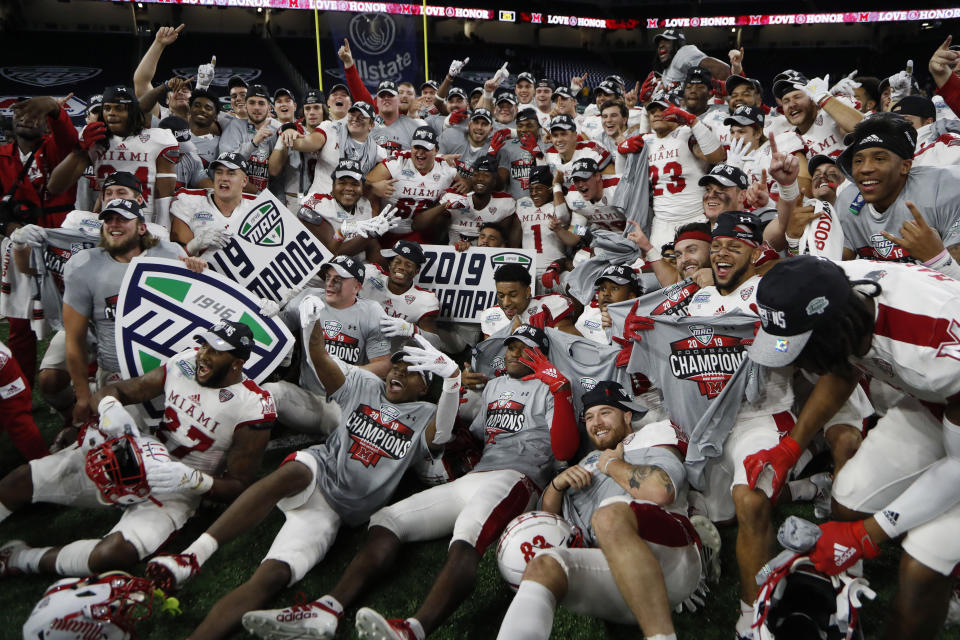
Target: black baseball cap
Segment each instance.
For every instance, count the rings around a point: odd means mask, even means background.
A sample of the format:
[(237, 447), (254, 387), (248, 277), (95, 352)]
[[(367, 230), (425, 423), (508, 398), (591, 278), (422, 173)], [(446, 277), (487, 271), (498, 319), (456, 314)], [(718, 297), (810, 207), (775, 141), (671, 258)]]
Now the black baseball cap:
[(535, 85), (537, 81), (534, 75), (529, 72), (525, 71), (518, 74), (516, 82), (525, 81)]
[(604, 280), (608, 280), (616, 284), (621, 285), (631, 284), (640, 287), (640, 275), (628, 265), (610, 265), (604, 269), (602, 273), (595, 279), (594, 286), (599, 286), (600, 282)]
[(782, 100), (784, 95), (793, 91), (798, 90), (795, 84), (799, 84), (804, 85), (808, 83), (806, 76), (797, 71), (789, 70), (774, 80), (773, 89), (774, 96)]
[(741, 189), (747, 189), (750, 183), (749, 179), (742, 170), (735, 166), (721, 163), (714, 166), (709, 173), (701, 177), (698, 181), (698, 186), (702, 187), (712, 182), (724, 187), (728, 187), (735, 186)]
[(364, 101), (359, 101), (352, 104), (348, 111), (359, 111), (363, 116), (372, 120), (375, 116), (375, 111), (372, 105)]
[(564, 86), (560, 86), (555, 89), (552, 95), (552, 100), (555, 100), (559, 97), (574, 99), (573, 93), (569, 87)]
[(573, 162), (571, 174), (571, 179), (575, 178), (588, 179), (600, 171), (600, 169), (597, 163), (593, 158), (585, 157), (581, 157)]
[(178, 142), (185, 142), (190, 141), (192, 137), (188, 122), (178, 116), (171, 115), (159, 121), (159, 127), (165, 129), (170, 130), (174, 135)]
[(650, 101), (645, 107), (648, 111), (655, 106), (659, 106), (666, 109), (672, 106), (677, 106), (677, 102), (675, 94), (663, 91), (659, 91), (653, 95)]
[(762, 224), (759, 217), (755, 214), (742, 211), (725, 211), (720, 214), (712, 231), (712, 238), (733, 238), (744, 242), (754, 247), (759, 246), (762, 241)]
[(404, 240), (400, 240), (395, 244), (393, 248), (381, 250), (381, 255), (388, 258), (398, 256), (403, 257), (412, 261), (417, 265), (421, 265), (427, 262), (420, 243)]
[(491, 113), (488, 109), (484, 108), (476, 108), (471, 111), (470, 116), (470, 120), (481, 119), (487, 120), (488, 123), (493, 123), (493, 117)]
[(919, 117), (923, 119), (936, 118), (936, 107), (931, 99), (921, 95), (907, 95), (891, 107), (890, 111), (894, 113)]
[(698, 66), (697, 67), (693, 67), (688, 70), (685, 79), (685, 84), (704, 84), (710, 86), (712, 82), (712, 75), (710, 71), (704, 67)]
[(567, 114), (560, 114), (553, 117), (550, 121), (549, 126), (549, 130), (552, 131), (555, 129), (576, 130), (576, 125), (572, 117)]
[(124, 171), (117, 171), (107, 176), (103, 181), (101, 189), (102, 191), (111, 186), (123, 186), (134, 190), (139, 193), (142, 193), (143, 186), (139, 179), (132, 173)]
[(364, 282), (365, 272), (363, 264), (348, 256), (339, 255), (334, 257), (330, 260), (322, 265), (319, 274), (321, 278), (326, 278), (326, 271), (332, 268), (343, 278), (354, 278), (361, 284)]
[(599, 84), (594, 90), (595, 93), (603, 93), (609, 95), (618, 96), (622, 95), (622, 91), (619, 85), (613, 82), (605, 81)]
[(539, 125), (539, 118), (536, 110), (532, 108), (527, 107), (519, 111), (516, 117), (516, 122), (520, 123), (518, 122), (529, 120), (536, 121)]
[(810, 159), (808, 163), (808, 173), (812, 176), (816, 169), (823, 164), (830, 164), (836, 166), (836, 158), (823, 154), (817, 154)]
[(275, 100), (280, 96), (285, 95), (292, 100), (296, 101), (294, 94), (289, 90), (285, 88), (281, 87), (281, 88), (276, 89), (273, 95), (273, 100)]
[(321, 104), (325, 103), (323, 92), (315, 89), (309, 89), (305, 94), (303, 100), (303, 105), (314, 104)]
[(435, 90), (439, 89), (437, 82), (432, 80), (428, 80), (421, 84), (419, 89), (420, 89), (421, 93), (423, 89), (429, 87)]
[(234, 152), (226, 152), (219, 155), (217, 159), (209, 164), (208, 168), (208, 172), (212, 174), (217, 165), (221, 165), (228, 169), (238, 169), (242, 171), (246, 174), (250, 174), (247, 160), (241, 154)]
[(489, 154), (485, 154), (478, 159), (473, 166), (474, 172), (486, 172), (496, 174), (498, 170), (498, 165), (496, 157)]
[(663, 32), (656, 35), (654, 39), (654, 43), (656, 43), (662, 39), (673, 41), (674, 40), (685, 40), (685, 37), (682, 32), (678, 29), (670, 28), (672, 29), (667, 29)]
[(254, 84), (247, 87), (246, 99), (250, 99), (252, 97), (260, 97), (270, 101), (271, 98), (267, 87), (261, 84)]
[(758, 85), (756, 80), (739, 75), (730, 75), (725, 81), (724, 85), (726, 93), (729, 95), (737, 86), (748, 85), (758, 91)]
[(338, 163), (332, 175), (334, 180), (344, 176), (350, 177), (360, 182), (364, 181), (364, 175), (359, 161), (347, 158), (341, 158)]
[(538, 88), (546, 87), (552, 90), (556, 89), (556, 83), (552, 80), (548, 78), (542, 78), (537, 81), (536, 86)]
[(379, 83), (376, 94), (378, 96), (382, 93), (386, 93), (394, 96), (398, 96), (398, 91), (397, 84), (390, 80), (386, 80)]
[(513, 331), (509, 337), (504, 340), (505, 347), (511, 342), (516, 340), (533, 349), (539, 349), (547, 356), (549, 352), (549, 341), (544, 331), (529, 324), (522, 324)]
[(248, 359), (252, 351), (253, 345), (253, 333), (249, 326), (240, 322), (225, 320), (219, 320), (207, 330), (193, 336), (195, 341), (204, 342), (217, 351), (224, 351), (233, 352), (234, 356), (242, 360)]
[(474, 87), (470, 92), (470, 96), (471, 98), (476, 94), (483, 94), (484, 90), (482, 87)]
[(467, 96), (465, 92), (462, 88), (458, 87), (453, 87), (449, 89), (447, 95), (447, 99), (448, 99), (454, 96), (458, 96), (466, 100)]
[(345, 91), (349, 97), (350, 93), (349, 89), (346, 84), (340, 83), (336, 83), (326, 91), (328, 96), (339, 90)]
[(139, 218), (143, 220), (142, 207), (137, 201), (128, 199), (116, 198), (106, 203), (100, 213), (98, 217), (102, 221), (108, 213), (116, 213), (128, 220)]
[(844, 271), (836, 263), (824, 258), (804, 255), (777, 262), (760, 280), (757, 290), (757, 303), (761, 326), (748, 350), (749, 357), (760, 365), (771, 367), (782, 367), (790, 364), (799, 356), (814, 329), (834, 322), (834, 318), (848, 303), (851, 293), (850, 283)]
[[(403, 345), (400, 349), (391, 355), (390, 360), (393, 363), (404, 361), (403, 358), (409, 354), (405, 349), (409, 346), (420, 348), (420, 345), (412, 341), (409, 341)], [(418, 372), (424, 381), (425, 384), (429, 386), (432, 380), (434, 375), (432, 372), (423, 370)]]
[(617, 74), (612, 74), (605, 77), (603, 82), (612, 83), (622, 89), (626, 85), (623, 77)]
[(621, 384), (615, 381), (600, 381), (590, 390), (583, 394), (581, 401), (584, 411), (595, 406), (610, 406), (619, 410), (645, 414), (647, 410), (631, 400), (625, 393)]
[(133, 91), (128, 87), (121, 85), (106, 87), (102, 95), (102, 103), (131, 104), (139, 103)]
[(437, 134), (430, 126), (421, 126), (416, 129), (412, 138), (411, 147), (416, 146), (422, 147), (428, 149), (434, 149), (437, 145)]
[(535, 165), (530, 167), (529, 185), (537, 184), (552, 185), (554, 178), (552, 171), (548, 165)]
[(94, 94), (88, 99), (88, 103), (86, 111), (88, 113), (92, 112), (93, 110), (100, 109), (102, 110), (103, 96), (102, 94)]
[(248, 88), (248, 83), (239, 76), (238, 75), (234, 75), (229, 78), (227, 85), (229, 90), (237, 87)]
[(518, 105), (518, 101), (514, 94), (507, 92), (500, 92), (495, 98), (494, 104), (498, 105), (502, 102), (508, 102), (514, 105)]
[(756, 125), (763, 127), (765, 119), (765, 115), (762, 109), (757, 107), (745, 105), (741, 105), (736, 108), (734, 112), (723, 121), (724, 126), (737, 125), (747, 126)]

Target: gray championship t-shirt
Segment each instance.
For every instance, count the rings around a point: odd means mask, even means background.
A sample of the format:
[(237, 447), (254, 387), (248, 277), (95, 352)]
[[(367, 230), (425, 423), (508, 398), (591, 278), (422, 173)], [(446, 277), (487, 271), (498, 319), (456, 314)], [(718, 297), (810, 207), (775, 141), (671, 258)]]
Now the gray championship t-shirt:
[(204, 135), (192, 135), (191, 139), (197, 150), (197, 154), (203, 162), (204, 167), (218, 158), (220, 140), (220, 136), (212, 134), (206, 134)]
[(473, 168), (477, 161), (489, 152), (489, 138), (478, 147), (474, 147), (469, 140), (465, 132), (455, 128), (449, 128), (441, 134), (439, 141), (439, 153), (444, 155), (457, 154), (461, 156), (456, 162), (459, 175), (469, 178), (475, 172)]
[(519, 139), (511, 138), (500, 150), (498, 154), (498, 167), (509, 170), (509, 180), (506, 191), (517, 200), (528, 195), (530, 170), (532, 166), (539, 164), (534, 156), (523, 148)]
[[(107, 371), (116, 372), (120, 370), (119, 360), (115, 347), (115, 316), (118, 297), (124, 275), (130, 263), (117, 262), (101, 247), (79, 252), (69, 260), (64, 269), (64, 302), (90, 321), (97, 339), (98, 365)], [(142, 253), (143, 257), (175, 259), (187, 255), (181, 245), (161, 240), (157, 245)]]
[(45, 319), (54, 330), (63, 329), (62, 316), (62, 309), (64, 286), (64, 273), (67, 262), (75, 255), (82, 251), (96, 247), (99, 242), (99, 236), (79, 230), (58, 228), (46, 230), (47, 241), (42, 249), (33, 248), (31, 260), (34, 264), (40, 280), (41, 301)]
[(401, 150), (410, 150), (413, 136), (417, 128), (425, 125), (424, 121), (401, 115), (396, 121), (389, 125), (383, 124), (382, 119), (378, 116), (376, 125), (370, 134), (376, 143), (391, 153)]
[(356, 526), (369, 519), (370, 515), (387, 503), (409, 466), (421, 456), (429, 455), (425, 432), (436, 411), (436, 406), (426, 402), (392, 404), (386, 400), (384, 382), (372, 373), (349, 366), (345, 372), (346, 382), (331, 397), (342, 409), (341, 422), (324, 444), (309, 447), (306, 451), (318, 460), (317, 485), (327, 502), (349, 526)]
[(274, 119), (270, 119), (269, 127), (275, 132), (268, 136), (258, 145), (254, 145), (253, 140), (257, 130), (255, 126), (245, 119), (234, 119), (224, 131), (220, 139), (219, 153), (232, 152), (239, 153), (247, 159), (249, 168), (248, 177), (250, 184), (254, 185), (258, 193), (267, 188), (270, 178), (268, 170), (269, 158), (276, 144), (280, 123)]
[(688, 44), (681, 47), (676, 53), (672, 59), (669, 66), (662, 74), (662, 80), (666, 83), (670, 84), (682, 82), (684, 81), (689, 70), (699, 65), (702, 60), (708, 56), (694, 45)]

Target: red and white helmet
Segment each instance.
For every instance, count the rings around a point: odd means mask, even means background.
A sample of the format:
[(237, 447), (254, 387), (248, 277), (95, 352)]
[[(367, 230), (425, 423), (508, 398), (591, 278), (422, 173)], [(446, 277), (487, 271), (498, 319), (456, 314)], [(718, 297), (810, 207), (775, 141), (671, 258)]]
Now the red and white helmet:
[(86, 640), (93, 638), (100, 640), (126, 640), (136, 637), (134, 625), (137, 621), (149, 617), (152, 611), (154, 585), (145, 578), (134, 577), (124, 572), (109, 572), (83, 578), (66, 578), (55, 583), (48, 589), (32, 611), (22, 630), (24, 640)]
[(132, 435), (125, 434), (118, 437), (112, 438), (90, 449), (86, 455), (85, 472), (98, 488), (100, 500), (106, 504), (130, 505), (147, 500), (150, 493), (150, 488), (147, 482), (140, 445)]
[(862, 598), (873, 599), (875, 595), (864, 578), (844, 572), (836, 576), (830, 576), (816, 570), (809, 558), (789, 551), (784, 551), (768, 564), (767, 579), (761, 587), (754, 605), (754, 627), (756, 640), (797, 640), (813, 638), (828, 640), (854, 640), (864, 638), (858, 623), (858, 613)]
[(583, 542), (580, 530), (566, 521), (560, 515), (543, 511), (532, 511), (520, 515), (510, 522), (501, 536), (497, 548), (497, 562), (501, 574), (512, 590), (516, 591), (529, 562), (540, 549), (559, 547), (565, 548), (582, 547)]

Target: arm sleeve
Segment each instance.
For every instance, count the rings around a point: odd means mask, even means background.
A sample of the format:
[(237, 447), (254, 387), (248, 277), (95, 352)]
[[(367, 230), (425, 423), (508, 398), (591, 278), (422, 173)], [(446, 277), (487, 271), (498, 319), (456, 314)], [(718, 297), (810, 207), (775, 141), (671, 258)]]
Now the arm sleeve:
[(79, 140), (77, 132), (65, 110), (62, 107), (56, 117), (48, 117), (47, 119), (52, 135), (51, 142), (46, 151), (47, 158), (51, 165), (59, 164), (76, 146)]
[(345, 70), (345, 80), (354, 101), (365, 101), (372, 105), (375, 111), (378, 112), (376, 103), (364, 84), (358, 72), (355, 64)]
[(555, 457), (559, 460), (569, 460), (575, 455), (579, 445), (579, 433), (569, 393), (559, 393), (553, 395), (548, 404), (548, 414), (551, 418), (550, 431), (551, 447)]
[(956, 113), (960, 112), (960, 78), (951, 73), (947, 82), (941, 87), (937, 89), (936, 94), (942, 96), (945, 102), (950, 109)]

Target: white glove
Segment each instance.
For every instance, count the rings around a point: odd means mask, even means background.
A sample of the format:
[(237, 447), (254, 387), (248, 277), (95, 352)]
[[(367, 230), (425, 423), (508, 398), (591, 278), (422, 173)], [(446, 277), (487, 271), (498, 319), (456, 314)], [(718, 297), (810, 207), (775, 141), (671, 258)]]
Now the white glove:
[(845, 96), (855, 100), (855, 95), (854, 90), (862, 85), (852, 79), (857, 75), (858, 70), (855, 70), (847, 76), (842, 78), (830, 89), (830, 94), (838, 96)]
[(312, 325), (317, 319), (325, 308), (325, 304), (318, 296), (312, 295), (308, 295), (302, 299), (299, 307), (300, 321), (301, 328), (305, 328)]
[(498, 85), (502, 84), (502, 82), (508, 78), (510, 74), (507, 68), (508, 64), (509, 63), (505, 62), (502, 67), (497, 70), (492, 78), (494, 82)]
[(194, 256), (198, 255), (209, 248), (213, 248), (217, 250), (221, 249), (229, 243), (232, 234), (224, 229), (212, 227), (201, 227), (195, 234), (193, 239), (188, 242), (186, 246), (186, 250), (189, 255)]
[(829, 90), (829, 73), (823, 78), (816, 77), (808, 81), (806, 85), (798, 83), (794, 83), (794, 87), (803, 91), (817, 104), (830, 95)]
[(141, 455), (147, 482), (153, 494), (174, 493), (205, 493), (212, 488), (214, 481), (213, 477), (176, 460), (171, 459), (165, 448), (157, 441), (144, 439), (137, 442), (141, 445)]
[(402, 359), (413, 366), (408, 367), (408, 371), (418, 372), (427, 371), (434, 373), (444, 378), (451, 376), (455, 373), (459, 373), (459, 367), (453, 360), (430, 344), (422, 335), (416, 334), (414, 338), (421, 347), (405, 346), (404, 351), (406, 355)]
[(401, 318), (384, 317), (380, 319), (380, 326), (381, 332), (384, 336), (389, 338), (398, 337), (408, 337), (413, 336), (416, 331), (416, 326)]
[(460, 210), (469, 208), (468, 201), (468, 196), (456, 193), (449, 193), (444, 195), (444, 203), (447, 210)]
[(904, 97), (910, 94), (912, 87), (912, 80), (913, 60), (908, 60), (905, 70), (893, 75), (889, 77), (889, 81), (891, 92), (891, 105), (895, 104)]
[(136, 437), (140, 436), (139, 428), (131, 414), (125, 409), (118, 399), (112, 396), (105, 396), (98, 405), (99, 423), (99, 430), (111, 438), (126, 434)]
[(453, 60), (450, 64), (448, 71), (448, 75), (452, 78), (457, 77), (469, 61), (470, 60), (469, 56), (462, 61), (458, 60)]
[(29, 224), (16, 229), (10, 236), (13, 242), (20, 245), (27, 245), (38, 248), (42, 248), (43, 244), (47, 242), (47, 235), (45, 229), (37, 225)]
[(196, 78), (196, 88), (207, 90), (213, 81), (215, 76), (216, 56), (212, 56), (210, 63), (199, 65)]
[(392, 205), (387, 205), (380, 213), (379, 215), (370, 221), (377, 223), (377, 231), (380, 236), (384, 235), (399, 225), (400, 221), (397, 217), (397, 208)]
[(281, 304), (275, 301), (267, 299), (260, 299), (259, 304), (259, 312), (261, 316), (268, 318), (276, 316), (281, 310)]
[(754, 158), (756, 151), (751, 151), (752, 147), (752, 143), (742, 138), (738, 139), (731, 139), (730, 146), (727, 152), (727, 157), (724, 163), (741, 169), (746, 161)]

